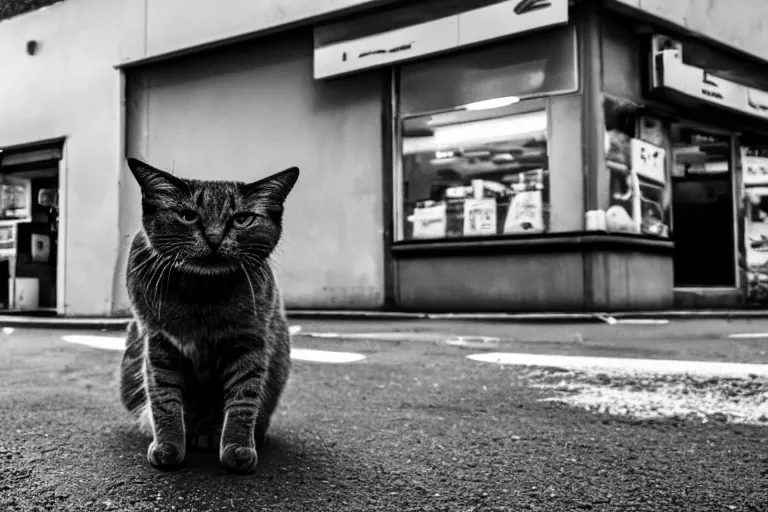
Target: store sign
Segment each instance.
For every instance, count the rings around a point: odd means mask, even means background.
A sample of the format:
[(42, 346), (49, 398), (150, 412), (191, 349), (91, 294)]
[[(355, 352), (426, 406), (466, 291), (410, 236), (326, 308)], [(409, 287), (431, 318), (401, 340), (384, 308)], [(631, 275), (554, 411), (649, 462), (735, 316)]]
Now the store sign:
[(314, 78), (319, 79), (331, 77), (405, 61), (492, 40), (548, 27), (568, 23), (568, 0), (513, 0), (495, 4), (446, 17), (365, 37), (317, 47), (314, 52)]
[(733, 111), (761, 118), (768, 119), (768, 92), (752, 88), (724, 79), (715, 76), (703, 69), (685, 64), (679, 50), (660, 50), (654, 57), (654, 88), (670, 89), (705, 102), (723, 107)]

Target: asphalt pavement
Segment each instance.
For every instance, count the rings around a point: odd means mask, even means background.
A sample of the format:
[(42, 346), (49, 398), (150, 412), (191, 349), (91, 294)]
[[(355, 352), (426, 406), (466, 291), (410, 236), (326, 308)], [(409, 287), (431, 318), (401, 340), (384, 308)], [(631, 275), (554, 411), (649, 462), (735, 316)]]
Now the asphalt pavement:
[[(551, 399), (561, 391), (541, 383), (575, 377), (570, 373), (514, 365), (483, 363), (466, 356), (486, 352), (604, 356), (660, 359), (768, 363), (768, 321), (675, 321), (662, 325), (527, 325), (460, 322), (323, 322), (306, 320), (294, 340), (295, 348), (323, 351), (297, 353), (293, 372), (255, 475), (235, 476), (220, 468), (216, 457), (191, 453), (184, 468), (174, 472), (155, 471), (146, 461), (147, 440), (135, 432), (117, 397), (117, 369), (121, 352), (64, 341), (63, 336), (78, 334), (92, 338), (100, 333), (26, 329), (5, 330), (0, 338), (0, 510), (131, 510), (426, 511), (582, 511), (768, 511), (766, 426), (677, 416), (643, 419), (605, 409), (590, 409)], [(629, 384), (652, 395), (659, 392), (657, 378), (644, 378)], [(327, 351), (359, 354), (343, 363), (318, 362)], [(745, 376), (747, 393), (762, 395), (768, 381)], [(687, 384), (669, 383), (689, 395)], [(111, 339), (120, 333), (101, 333)]]

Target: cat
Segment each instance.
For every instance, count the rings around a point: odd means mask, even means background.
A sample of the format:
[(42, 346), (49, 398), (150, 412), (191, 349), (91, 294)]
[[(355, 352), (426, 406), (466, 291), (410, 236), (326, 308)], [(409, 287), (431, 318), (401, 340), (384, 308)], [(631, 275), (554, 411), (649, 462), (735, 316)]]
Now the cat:
[(236, 473), (254, 472), (271, 419), (290, 373), (290, 337), (282, 296), (270, 265), (270, 257), (281, 238), (284, 204), (300, 173), (296, 166), (249, 184), (238, 182), (182, 179), (132, 157), (126, 161), (142, 192), (142, 227), (131, 241), (126, 281), (133, 317), (127, 329), (126, 349), (120, 366), (120, 388), (122, 403), (137, 420), (140, 430), (153, 437), (146, 456), (151, 465), (164, 470), (181, 466), (188, 448), (198, 436), (218, 437), (219, 460), (224, 467)]

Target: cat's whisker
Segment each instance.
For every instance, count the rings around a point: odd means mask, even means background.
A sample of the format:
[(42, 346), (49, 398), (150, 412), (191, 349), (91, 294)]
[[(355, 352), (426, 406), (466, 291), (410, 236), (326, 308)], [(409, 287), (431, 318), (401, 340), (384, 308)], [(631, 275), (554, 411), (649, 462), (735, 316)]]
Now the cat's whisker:
[(139, 274), (142, 270), (147, 268), (148, 266), (152, 267), (151, 266), (154, 262), (155, 261), (151, 258), (147, 258), (146, 260), (141, 263), (137, 266), (131, 268), (131, 272), (134, 273)]
[(256, 298), (254, 289), (253, 284), (250, 277), (249, 276), (249, 272), (245, 267), (242, 262), (240, 265), (246, 278), (250, 288), (251, 293), (252, 305), (255, 309), (256, 305)]
[(148, 282), (149, 286), (153, 291), (152, 296), (154, 302), (159, 302), (157, 314), (159, 316), (162, 310), (162, 297), (159, 292), (159, 283), (164, 271), (167, 258), (159, 257), (149, 278)]

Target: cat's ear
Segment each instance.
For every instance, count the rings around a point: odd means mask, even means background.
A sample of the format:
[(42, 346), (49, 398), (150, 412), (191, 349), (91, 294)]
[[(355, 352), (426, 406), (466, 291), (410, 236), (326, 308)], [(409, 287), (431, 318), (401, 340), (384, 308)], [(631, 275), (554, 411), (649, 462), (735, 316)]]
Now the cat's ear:
[(127, 162), (132, 173), (139, 185), (145, 198), (150, 198), (165, 195), (173, 195), (182, 192), (188, 192), (188, 185), (181, 179), (176, 177), (171, 174), (153, 167), (146, 163), (134, 158), (128, 158)]
[(276, 205), (282, 205), (297, 181), (299, 176), (299, 168), (293, 167), (249, 184), (244, 185), (243, 190), (244, 196), (251, 198), (257, 197), (268, 201)]

